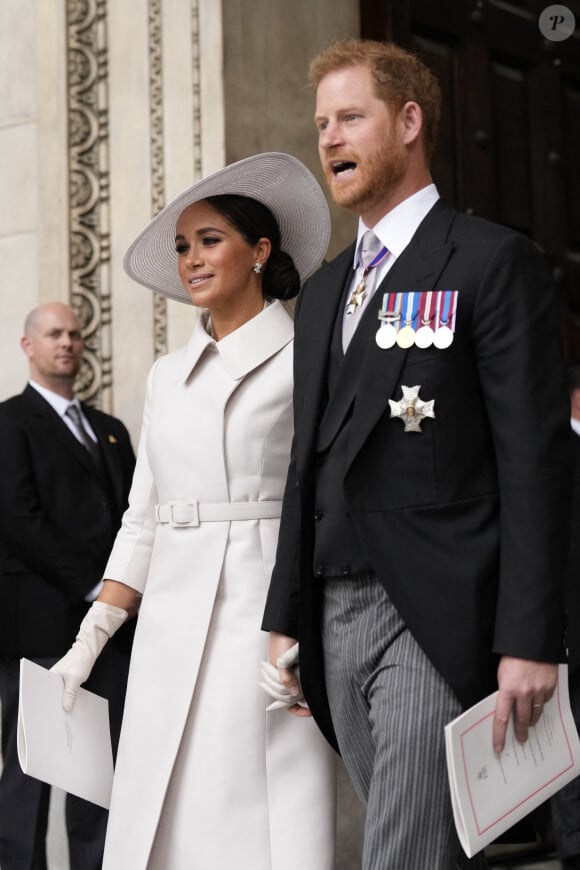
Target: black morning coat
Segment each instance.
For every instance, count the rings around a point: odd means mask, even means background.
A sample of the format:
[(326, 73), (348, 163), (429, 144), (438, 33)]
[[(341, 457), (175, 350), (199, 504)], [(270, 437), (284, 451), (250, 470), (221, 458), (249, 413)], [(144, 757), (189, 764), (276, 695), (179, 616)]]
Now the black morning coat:
[[(431, 209), (367, 306), (347, 353), (346, 369), (327, 415), (336, 432), (351, 412), (349, 444), (342, 483), (351, 521), (376, 573), (412, 634), (466, 707), (495, 689), (498, 658), (501, 654), (557, 663), (563, 655), (562, 590), (567, 549), (570, 484), (570, 435), (569, 412), (555, 294), (542, 256), (530, 241), (509, 229), (459, 212), (440, 200)], [(308, 280), (298, 299), (295, 326), (295, 437), (284, 502), (276, 561), (262, 627), (299, 638), (302, 686), (316, 720), (330, 741), (335, 742), (325, 691), (319, 626), (321, 581), (313, 576), (316, 444), (320, 419), (327, 403), (329, 345), (346, 283), (352, 278), (353, 245)], [(459, 291), (454, 339), (449, 348), (380, 349), (374, 341), (384, 292), (441, 290)], [(402, 386), (418, 386), (421, 400), (434, 400), (435, 419), (424, 419), (421, 432), (406, 432), (402, 420), (391, 416), (389, 399), (400, 400)]]

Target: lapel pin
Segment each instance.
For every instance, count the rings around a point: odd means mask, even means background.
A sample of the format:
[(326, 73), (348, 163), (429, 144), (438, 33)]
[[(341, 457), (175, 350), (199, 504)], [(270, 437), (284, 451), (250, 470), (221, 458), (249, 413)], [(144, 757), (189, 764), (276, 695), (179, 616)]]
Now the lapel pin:
[(115, 436), (111, 434), (109, 434), (108, 437), (108, 442), (111, 444), (116, 444), (117, 442), (117, 440)]

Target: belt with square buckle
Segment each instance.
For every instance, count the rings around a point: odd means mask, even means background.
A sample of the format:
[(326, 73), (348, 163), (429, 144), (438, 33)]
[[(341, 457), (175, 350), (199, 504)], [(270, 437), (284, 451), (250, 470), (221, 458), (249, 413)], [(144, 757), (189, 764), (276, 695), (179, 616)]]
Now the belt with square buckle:
[(212, 522), (246, 521), (251, 520), (281, 518), (282, 500), (255, 502), (221, 503), (201, 503), (193, 501), (172, 501), (155, 506), (156, 522), (163, 524), (167, 524), (173, 527), (198, 527), (201, 523)]

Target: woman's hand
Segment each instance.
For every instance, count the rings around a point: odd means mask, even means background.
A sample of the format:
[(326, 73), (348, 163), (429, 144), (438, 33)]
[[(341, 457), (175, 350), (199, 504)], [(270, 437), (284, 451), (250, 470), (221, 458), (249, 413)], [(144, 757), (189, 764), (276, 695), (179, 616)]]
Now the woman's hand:
[[(63, 709), (67, 712), (72, 711), (78, 689), (89, 677), (96, 660), (109, 639), (127, 619), (130, 611), (136, 612), (140, 597), (136, 591), (113, 581), (106, 581), (97, 601), (96, 599), (82, 621), (74, 643), (71, 648), (51, 669), (63, 678), (64, 688), (62, 702)], [(108, 598), (120, 603), (110, 603), (103, 599)], [(127, 606), (121, 607), (121, 602)]]
[(299, 669), (298, 660), (299, 646), (296, 640), (276, 632), (270, 632), (269, 662), (262, 663), (262, 671), (263, 681), (261, 685), (270, 696), (274, 698), (274, 703), (270, 705), (269, 710), (278, 709), (284, 707), (291, 713), (299, 717), (308, 717), (312, 715), (304, 700), (299, 680)]

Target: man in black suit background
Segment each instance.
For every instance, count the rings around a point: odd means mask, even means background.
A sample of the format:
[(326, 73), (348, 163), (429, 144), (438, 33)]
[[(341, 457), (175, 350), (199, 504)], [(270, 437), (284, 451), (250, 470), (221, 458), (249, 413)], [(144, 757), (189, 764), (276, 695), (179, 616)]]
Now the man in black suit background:
[(508, 229), (462, 213), (441, 201), (428, 169), (439, 114), (440, 92), (433, 75), (417, 58), (397, 46), (350, 39), (330, 47), (311, 62), (321, 163), (334, 201), (359, 215), (357, 241), (309, 280), (298, 298), (295, 323), (295, 435), (282, 515), (278, 549), (263, 625), (271, 633), (270, 662), (279, 665), (280, 696), (297, 716), (307, 712), (294, 702), (299, 689), (286, 655), (299, 639), (300, 682), (311, 711), (330, 742), (339, 747), (356, 790), (367, 807), (362, 870), (449, 870), (458, 866), (485, 867), (483, 854), (468, 862), (455, 835), (445, 765), (443, 726), (473, 702), (500, 687), (491, 739), (497, 752), (504, 748), (507, 721), (513, 714), (517, 739), (524, 741), (554, 691), (563, 650), (563, 597), (569, 489), (569, 420), (558, 318), (553, 290), (543, 259), (532, 243)]
[[(46, 840), (50, 787), (23, 774), (18, 764), (16, 742), (20, 656), (50, 668), (71, 646), (81, 620), (98, 592), (101, 576), (127, 501), (135, 460), (127, 429), (115, 418), (78, 402), (72, 389), (81, 364), (83, 344), (79, 323), (72, 309), (58, 301), (39, 306), (27, 316), (21, 346), (29, 361), (30, 380), (23, 393), (0, 403), (0, 699), (2, 711), (2, 774), (0, 778), (0, 867), (4, 870), (46, 870)], [(107, 815), (106, 810), (67, 794), (66, 819), (71, 870), (98, 870), (101, 866)], [(105, 659), (101, 658), (86, 687), (109, 699), (113, 748), (118, 740), (129, 660), (132, 626), (122, 628)]]

